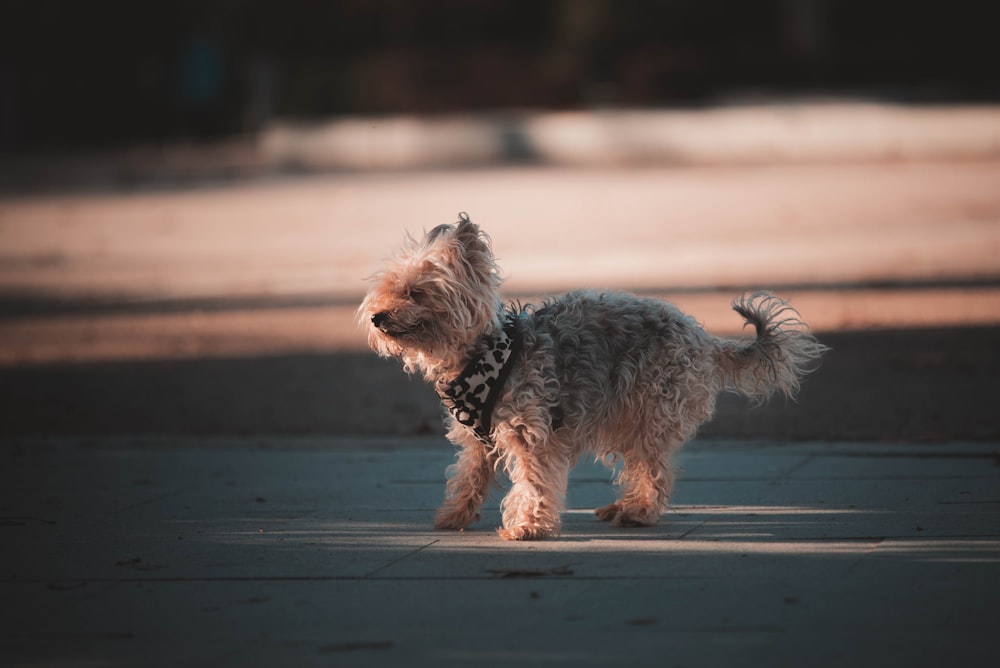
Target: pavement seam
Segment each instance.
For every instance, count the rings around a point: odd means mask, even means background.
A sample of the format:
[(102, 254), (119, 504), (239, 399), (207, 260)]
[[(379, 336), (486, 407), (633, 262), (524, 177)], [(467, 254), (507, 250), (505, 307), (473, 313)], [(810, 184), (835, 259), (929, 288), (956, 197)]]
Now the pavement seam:
[(817, 458), (817, 453), (811, 453), (802, 458), (802, 459), (780, 475), (780, 479), (785, 480), (791, 479), (794, 474)]
[(873, 541), (867, 550), (852, 564), (848, 567), (846, 573), (853, 573), (855, 569), (862, 565), (886, 540), (893, 540), (892, 538), (884, 537), (873, 537)]
[(409, 552), (398, 558), (388, 562), (363, 576), (364, 579), (370, 578), (382, 571), (401, 562), (431, 546), (440, 542), (440, 539), (436, 539), (428, 543), (421, 546), (410, 552)]
[(129, 511), (139, 507), (165, 499), (179, 494), (184, 490), (173, 490), (138, 501), (118, 508), (113, 511), (115, 514)]
[(709, 520), (705, 520), (683, 532), (674, 539), (678, 541), (682, 540), (692, 533), (698, 530), (707, 524)]

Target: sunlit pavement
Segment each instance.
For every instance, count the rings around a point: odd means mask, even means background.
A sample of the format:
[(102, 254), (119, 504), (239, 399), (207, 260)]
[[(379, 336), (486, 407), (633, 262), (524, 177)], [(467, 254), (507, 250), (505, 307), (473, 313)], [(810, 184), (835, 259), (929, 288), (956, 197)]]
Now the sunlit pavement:
[(108, 439), (5, 442), (0, 523), (4, 666), (550, 665), (906, 666), (985, 665), (995, 653), (993, 631), (1000, 609), (1000, 444), (893, 445), (697, 441), (680, 458), (681, 473), (672, 506), (657, 528), (622, 530), (595, 520), (591, 510), (611, 499), (610, 474), (597, 464), (581, 464), (572, 479), (560, 538), (516, 545), (497, 538), (499, 491), (490, 498), (481, 524), (465, 532), (437, 532), (430, 527), (452, 451), (437, 439), (403, 445), (390, 439)]
[(0, 198), (0, 364), (195, 358), (364, 349), (364, 337), (353, 315), (367, 284), (363, 281), (401, 241), (406, 230), (416, 235), (467, 210), (492, 235), (510, 299), (535, 300), (539, 294), (581, 287), (639, 290), (668, 298), (717, 333), (739, 333), (742, 322), (728, 309), (731, 299), (743, 289), (771, 288), (788, 298), (817, 332), (868, 328), (991, 325), (1000, 323), (1000, 161), (896, 164), (818, 164), (629, 169), (514, 168), (383, 174), (336, 174), (187, 190)]

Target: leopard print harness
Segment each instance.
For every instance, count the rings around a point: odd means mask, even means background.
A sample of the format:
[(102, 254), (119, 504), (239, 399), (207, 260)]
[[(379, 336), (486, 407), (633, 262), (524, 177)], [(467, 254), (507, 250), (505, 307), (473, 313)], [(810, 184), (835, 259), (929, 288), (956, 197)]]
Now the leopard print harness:
[(484, 353), (470, 362), (458, 377), (442, 388), (438, 388), (439, 397), (455, 421), (472, 429), (480, 440), (487, 445), (493, 444), (490, 437), (492, 412), (505, 382), (521, 351), (522, 338), (520, 330), (520, 314), (508, 312), (504, 319), (502, 328)]

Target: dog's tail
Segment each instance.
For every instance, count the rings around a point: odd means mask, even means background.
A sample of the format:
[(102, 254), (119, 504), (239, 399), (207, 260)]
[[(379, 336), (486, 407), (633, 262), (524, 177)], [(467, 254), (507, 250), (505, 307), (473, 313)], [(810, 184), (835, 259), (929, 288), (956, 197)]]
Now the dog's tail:
[(733, 309), (756, 328), (756, 337), (753, 341), (730, 339), (719, 340), (716, 355), (716, 369), (725, 388), (762, 402), (769, 398), (776, 390), (788, 397), (794, 397), (798, 390), (803, 376), (815, 369), (817, 361), (828, 348), (818, 342), (799, 318), (798, 312), (782, 299), (768, 292), (761, 291), (739, 297), (733, 303)]

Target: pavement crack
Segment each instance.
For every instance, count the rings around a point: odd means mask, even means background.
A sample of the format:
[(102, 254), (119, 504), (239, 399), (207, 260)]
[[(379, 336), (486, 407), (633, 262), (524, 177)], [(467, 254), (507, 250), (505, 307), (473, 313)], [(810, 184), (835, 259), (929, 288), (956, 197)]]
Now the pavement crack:
[(370, 578), (387, 569), (407, 559), (440, 542), (440, 539), (436, 539), (411, 551), (399, 557), (384, 564), (363, 576), (365, 579)]
[(780, 477), (783, 480), (788, 480), (798, 471), (813, 461), (818, 456), (814, 453), (808, 455), (787, 470), (782, 473)]
[(115, 509), (114, 513), (123, 513), (145, 505), (159, 501), (179, 494), (182, 490), (172, 490), (154, 496), (143, 499)]
[(865, 562), (882, 544), (888, 537), (874, 537), (871, 542), (868, 549), (862, 554), (859, 557), (856, 561), (847, 568), (847, 573), (851, 573)]
[(701, 528), (707, 524), (707, 520), (703, 521), (688, 529), (676, 537), (674, 540), (682, 540), (690, 534), (696, 531)]
[(486, 572), (490, 573), (500, 578), (528, 578), (552, 576), (565, 576), (574, 574), (570, 564), (547, 569), (486, 569)]

